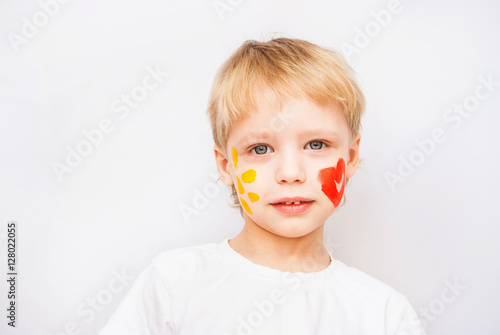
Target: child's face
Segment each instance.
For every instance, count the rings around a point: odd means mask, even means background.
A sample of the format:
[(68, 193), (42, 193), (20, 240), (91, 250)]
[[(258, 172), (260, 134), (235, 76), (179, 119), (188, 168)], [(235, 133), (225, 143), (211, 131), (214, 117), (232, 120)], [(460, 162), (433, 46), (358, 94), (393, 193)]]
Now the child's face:
[[(285, 101), (281, 113), (275, 100), (258, 95), (256, 101), (258, 107), (245, 118), (237, 122), (229, 134), (224, 159), (218, 159), (219, 170), (223, 176), (223, 181), (228, 185), (234, 184), (238, 192), (240, 203), (244, 209), (246, 222), (254, 223), (264, 229), (277, 235), (290, 238), (304, 236), (322, 226), (339, 205), (344, 192), (345, 180), (353, 175), (358, 165), (360, 135), (350, 142), (350, 132), (339, 105), (324, 107), (304, 98), (292, 98)], [(298, 204), (283, 204), (283, 202), (301, 202)]]

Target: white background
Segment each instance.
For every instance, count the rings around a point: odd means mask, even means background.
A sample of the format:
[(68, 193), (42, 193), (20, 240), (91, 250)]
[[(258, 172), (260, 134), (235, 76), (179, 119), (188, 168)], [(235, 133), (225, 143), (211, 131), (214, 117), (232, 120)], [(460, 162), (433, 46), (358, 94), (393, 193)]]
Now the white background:
[[(211, 177), (215, 169), (210, 128), (205, 114), (209, 91), (216, 70), (229, 55), (247, 39), (265, 40), (276, 35), (303, 39), (337, 50), (348, 44), (359, 49), (348, 57), (359, 78), (367, 99), (361, 142), (362, 165), (346, 190), (347, 202), (325, 224), (325, 242), (336, 258), (384, 281), (407, 296), (419, 315), (426, 321), (427, 334), (499, 334), (500, 226), (498, 207), (500, 183), (499, 127), (500, 85), (483, 100), (458, 127), (443, 118), (451, 107), (472, 100), (480, 77), (500, 82), (499, 1), (402, 1), (386, 26), (377, 24), (372, 13), (388, 9), (388, 1), (232, 1), (231, 10), (219, 14), (211, 1), (177, 1), (143, 0), (73, 1), (62, 5), (46, 23), (38, 1), (3, 0), (0, 5), (0, 267), (1, 334), (94, 334), (102, 327), (125, 295), (133, 279), (155, 255), (165, 250), (221, 240), (238, 234), (243, 222), (238, 210), (228, 207), (228, 191), (224, 188), (187, 221), (179, 212), (179, 205), (193, 206), (198, 191), (214, 190)], [(8, 221), (18, 222), (17, 329), (7, 328), (6, 248), (6, 229)], [(56, 161), (64, 165), (69, 148), (75, 149), (85, 138), (82, 131), (95, 129), (103, 119), (110, 119), (115, 128), (59, 183), (52, 166)], [(111, 108), (112, 103), (141, 84), (149, 66), (171, 74), (122, 120)], [(384, 176), (388, 172), (397, 173), (402, 158), (406, 160), (425, 157), (393, 190)], [(440, 127), (447, 138), (428, 155), (418, 157), (416, 141), (428, 139)], [(22, 37), (34, 20), (40, 27), (20, 44), (12, 43), (13, 36)], [(456, 295), (448, 291), (443, 302), (446, 281), (458, 283), (461, 288)], [(371, 35), (363, 46), (358, 35), (367, 28)], [(115, 271), (131, 276), (117, 285)]]

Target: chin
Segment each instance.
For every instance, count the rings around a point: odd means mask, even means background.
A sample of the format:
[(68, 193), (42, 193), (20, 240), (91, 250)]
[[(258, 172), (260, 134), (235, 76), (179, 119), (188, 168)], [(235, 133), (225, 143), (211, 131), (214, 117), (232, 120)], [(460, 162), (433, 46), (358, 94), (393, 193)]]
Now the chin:
[(288, 222), (284, 221), (286, 222), (281, 222), (272, 226), (260, 226), (264, 229), (276, 235), (287, 238), (299, 238), (315, 232), (318, 228), (322, 228), (324, 224), (318, 225), (313, 225), (309, 226), (309, 225), (305, 226), (302, 222)]

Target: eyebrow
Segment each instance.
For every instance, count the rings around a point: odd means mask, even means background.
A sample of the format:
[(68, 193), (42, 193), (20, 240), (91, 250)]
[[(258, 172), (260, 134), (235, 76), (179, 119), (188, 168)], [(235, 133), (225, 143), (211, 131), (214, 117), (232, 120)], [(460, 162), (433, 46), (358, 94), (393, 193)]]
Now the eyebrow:
[(299, 136), (306, 137), (326, 137), (336, 141), (340, 139), (341, 137), (339, 133), (328, 128), (320, 128), (316, 129), (313, 129), (304, 131), (299, 133)]

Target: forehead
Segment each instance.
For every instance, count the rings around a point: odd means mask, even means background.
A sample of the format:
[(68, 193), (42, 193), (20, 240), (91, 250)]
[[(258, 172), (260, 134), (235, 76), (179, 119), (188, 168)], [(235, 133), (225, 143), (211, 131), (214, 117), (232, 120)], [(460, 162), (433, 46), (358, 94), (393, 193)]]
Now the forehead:
[(339, 103), (332, 103), (328, 105), (319, 105), (307, 96), (297, 96), (280, 99), (268, 91), (261, 94), (256, 94), (254, 98), (254, 105), (243, 118), (237, 121), (232, 128), (228, 137), (228, 141), (233, 143), (248, 140), (266, 140), (295, 137), (315, 137), (328, 136), (337, 140), (344, 138), (348, 138), (349, 132), (348, 126), (343, 111), (343, 106)]

